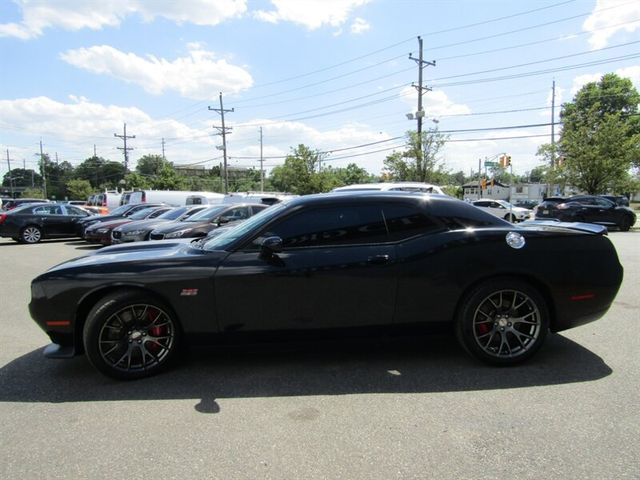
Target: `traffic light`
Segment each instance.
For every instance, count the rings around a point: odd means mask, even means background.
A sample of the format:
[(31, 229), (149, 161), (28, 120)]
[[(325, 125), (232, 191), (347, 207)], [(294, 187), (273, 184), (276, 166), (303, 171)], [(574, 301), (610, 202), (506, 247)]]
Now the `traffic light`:
[(491, 182), (491, 187), (494, 187), (494, 179), (492, 179)]
[(499, 164), (502, 168), (506, 168), (510, 166), (511, 164), (511, 156), (509, 155), (504, 154), (499, 157)]
[(481, 189), (485, 190), (487, 186), (487, 182), (486, 178), (482, 178), (481, 183)]

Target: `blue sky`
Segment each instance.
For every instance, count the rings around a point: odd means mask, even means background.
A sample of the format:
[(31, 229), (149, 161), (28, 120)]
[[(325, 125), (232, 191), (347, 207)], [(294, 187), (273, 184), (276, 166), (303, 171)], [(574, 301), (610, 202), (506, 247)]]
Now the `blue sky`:
[(41, 139), (45, 153), (76, 165), (94, 153), (108, 159), (122, 161), (122, 141), (114, 136), (127, 124), (133, 163), (144, 154), (161, 153), (164, 138), (166, 157), (176, 164), (216, 165), (221, 161), (220, 140), (211, 126), (220, 124), (220, 116), (206, 107), (218, 107), (218, 93), (223, 93), (227, 126), (234, 127), (227, 140), (230, 165), (259, 167), (259, 130), (262, 126), (266, 170), (281, 163), (292, 146), (302, 143), (326, 153), (326, 163), (340, 168), (353, 162), (379, 175), (385, 155), (402, 148), (404, 132), (417, 126), (406, 115), (416, 111), (418, 68), (408, 55), (418, 56), (418, 35), (424, 39), (424, 59), (437, 63), (424, 69), (425, 85), (433, 89), (424, 96), (425, 128), (438, 128), (451, 136), (441, 156), (447, 170), (471, 172), (482, 159), (510, 153), (515, 173), (523, 173), (540, 164), (535, 150), (551, 139), (551, 85), (556, 80), (556, 121), (561, 103), (571, 99), (579, 87), (611, 71), (630, 78), (640, 88), (640, 2), (625, 0), (538, 0), (533, 2), (464, 0), (5, 0), (0, 3), (0, 176), (7, 172), (6, 149), (14, 167), (35, 168)]

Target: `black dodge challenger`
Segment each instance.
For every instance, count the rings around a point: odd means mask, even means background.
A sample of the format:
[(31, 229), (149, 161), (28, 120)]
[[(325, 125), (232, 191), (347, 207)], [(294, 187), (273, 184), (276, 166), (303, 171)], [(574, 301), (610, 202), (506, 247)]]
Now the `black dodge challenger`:
[(174, 360), (181, 345), (231, 341), (243, 338), (310, 336), (372, 331), (386, 336), (402, 330), (447, 325), (453, 327), (462, 346), (473, 356), (490, 364), (511, 365), (528, 359), (541, 347), (548, 331), (557, 332), (595, 320), (607, 312), (622, 282), (623, 270), (604, 227), (535, 223), (516, 226), (461, 201), (444, 196), (397, 192), (327, 193), (296, 198), (271, 207), (215, 237), (201, 242), (163, 241), (113, 246), (53, 267), (32, 281), (31, 315), (53, 342), (45, 350), (46, 357), (67, 358), (84, 352), (95, 367), (108, 376), (124, 379), (144, 377), (165, 369)]

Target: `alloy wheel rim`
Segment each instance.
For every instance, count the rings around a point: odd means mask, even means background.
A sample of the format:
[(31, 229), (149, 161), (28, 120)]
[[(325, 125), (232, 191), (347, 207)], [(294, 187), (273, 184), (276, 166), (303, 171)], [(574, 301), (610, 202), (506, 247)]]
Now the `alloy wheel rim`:
[(103, 325), (99, 333), (98, 346), (101, 357), (109, 366), (119, 371), (128, 372), (144, 371), (155, 368), (165, 361), (172, 349), (175, 341), (175, 326), (169, 315), (161, 309), (153, 305), (145, 304), (134, 304), (126, 307), (111, 315)]
[(498, 358), (514, 358), (522, 355), (529, 351), (536, 343), (541, 331), (542, 325), (541, 313), (536, 304), (530, 297), (521, 291), (515, 290), (501, 290), (493, 293), (484, 298), (474, 312), (472, 326), (474, 339), (479, 347), (488, 355)]
[(23, 236), (24, 240), (29, 243), (36, 243), (40, 240), (41, 236), (39, 229), (31, 227), (25, 229)]

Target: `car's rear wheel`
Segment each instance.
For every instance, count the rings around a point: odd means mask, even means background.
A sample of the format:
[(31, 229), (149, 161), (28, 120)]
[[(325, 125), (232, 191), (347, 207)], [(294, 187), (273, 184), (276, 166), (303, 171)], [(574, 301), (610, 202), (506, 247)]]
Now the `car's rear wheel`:
[(175, 357), (180, 338), (180, 332), (177, 320), (169, 307), (151, 295), (139, 292), (118, 292), (107, 296), (95, 305), (89, 314), (83, 332), (84, 347), (90, 362), (105, 375), (118, 379), (136, 379), (153, 375), (167, 368)]
[(42, 232), (38, 226), (32, 225), (23, 228), (20, 233), (20, 241), (24, 243), (33, 244), (40, 242), (42, 238)]
[(549, 327), (549, 314), (545, 300), (535, 288), (522, 280), (505, 278), (491, 280), (474, 288), (464, 299), (456, 321), (456, 333), (461, 344), (471, 355), (487, 363), (498, 365), (510, 365), (519, 363), (531, 357), (540, 347), (544, 341)]

